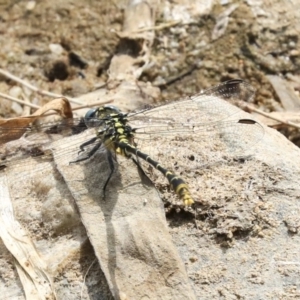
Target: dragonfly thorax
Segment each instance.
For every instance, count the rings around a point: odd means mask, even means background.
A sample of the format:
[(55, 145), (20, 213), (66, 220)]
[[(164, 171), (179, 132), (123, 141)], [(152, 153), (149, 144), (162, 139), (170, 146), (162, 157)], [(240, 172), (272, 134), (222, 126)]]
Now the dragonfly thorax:
[[(124, 144), (128, 144), (133, 145), (134, 131), (131, 126), (127, 125), (128, 121), (127, 114), (121, 113), (116, 107), (108, 106), (104, 106), (90, 113), (89, 116), (98, 120), (97, 135), (98, 137), (104, 144), (108, 149), (118, 154), (120, 154), (128, 158), (132, 155), (123, 149), (125, 148), (119, 146), (120, 143)], [(97, 120), (92, 123), (96, 124)]]

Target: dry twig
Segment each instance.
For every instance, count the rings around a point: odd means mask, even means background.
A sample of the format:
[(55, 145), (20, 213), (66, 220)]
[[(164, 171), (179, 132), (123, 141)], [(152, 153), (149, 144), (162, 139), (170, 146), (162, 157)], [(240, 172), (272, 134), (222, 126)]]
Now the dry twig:
[(63, 95), (52, 93), (48, 91), (42, 90), (36, 87), (24, 80), (23, 80), (7, 71), (4, 70), (0, 68), (0, 75), (2, 75), (16, 82), (21, 84), (21, 85), (25, 86), (31, 90), (32, 90), (37, 93), (44, 96), (48, 96), (54, 98), (59, 98), (64, 97), (68, 99), (71, 102), (75, 104), (81, 105), (82, 103), (72, 98), (63, 96)]
[(243, 104), (243, 106), (247, 112), (254, 112), (265, 117), (276, 121), (282, 124), (293, 127), (299, 129), (300, 129), (300, 125), (296, 123), (277, 117), (274, 116), (269, 113), (264, 112), (258, 109), (251, 105), (247, 104), (248, 105)]
[(0, 97), (8, 100), (16, 102), (22, 105), (37, 109), (41, 107), (40, 106), (30, 103), (26, 101), (21, 100), (17, 98), (11, 96), (0, 92)]
[(137, 30), (132, 33), (138, 33), (151, 30), (156, 30), (156, 31), (171, 27), (175, 26), (181, 23), (183, 21), (179, 20), (175, 20), (177, 21), (172, 21), (168, 23), (164, 23), (156, 26), (149, 27), (145, 27)]

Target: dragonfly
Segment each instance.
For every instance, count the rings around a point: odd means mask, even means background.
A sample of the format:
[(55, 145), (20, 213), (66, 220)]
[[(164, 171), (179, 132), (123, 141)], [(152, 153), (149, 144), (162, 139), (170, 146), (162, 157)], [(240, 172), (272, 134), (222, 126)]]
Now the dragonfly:
[[(105, 150), (110, 172), (103, 186), (103, 195), (115, 171), (116, 160), (119, 155), (133, 160), (136, 165), (141, 166), (141, 161), (151, 166), (164, 176), (172, 189), (184, 206), (189, 207), (193, 205), (195, 201), (186, 179), (177, 173), (168, 165), (164, 162), (168, 156), (175, 153), (178, 148), (183, 149), (188, 148), (190, 140), (197, 143), (200, 152), (204, 139), (209, 139), (212, 144), (224, 144), (224, 152), (238, 156), (243, 155), (255, 147), (264, 136), (264, 130), (262, 125), (250, 117), (240, 117), (240, 109), (220, 100), (240, 100), (249, 101), (254, 95), (255, 91), (251, 85), (241, 79), (236, 79), (224, 82), (186, 99), (132, 112), (125, 113), (115, 106), (111, 105), (105, 105), (88, 111), (84, 118), (74, 119), (67, 119), (54, 123), (43, 123), (37, 128), (33, 127), (28, 128), (21, 139), (26, 139), (25, 146), (20, 147), (17, 141), (5, 143), (5, 136), (12, 135), (21, 128), (15, 127), (0, 128), (0, 139), (4, 137), (4, 142), (0, 149), (1, 160), (0, 169), (5, 170), (11, 165), (22, 164), (23, 158), (34, 157), (44, 160), (52, 158), (48, 146), (55, 140), (70, 136), (78, 135), (89, 132), (84, 142), (80, 139), (71, 146), (76, 149), (77, 155), (73, 160), (69, 160), (69, 164), (83, 163), (93, 157), (97, 151)], [(148, 149), (157, 139), (166, 145), (169, 150), (163, 150), (159, 160), (152, 157), (152, 155), (143, 150), (140, 145), (147, 145)], [(59, 154), (61, 158), (68, 157), (68, 150), (64, 150)]]

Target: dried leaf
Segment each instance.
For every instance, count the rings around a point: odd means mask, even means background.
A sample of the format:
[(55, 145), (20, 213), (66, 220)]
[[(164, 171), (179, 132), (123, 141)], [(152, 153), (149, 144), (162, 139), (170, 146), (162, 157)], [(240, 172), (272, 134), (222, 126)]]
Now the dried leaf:
[(35, 112), (32, 116), (35, 116), (39, 117), (48, 111), (53, 110), (57, 112), (61, 117), (66, 118), (72, 118), (73, 116), (71, 106), (68, 100), (67, 99), (62, 97), (63, 98), (58, 98), (53, 100), (42, 107)]
[(53, 110), (59, 114), (63, 118), (72, 118), (73, 116), (72, 110), (69, 101), (65, 98), (57, 98), (48, 103), (39, 109), (34, 113), (30, 116), (13, 118), (5, 119), (0, 119), (0, 143), (2, 143), (18, 139), (23, 135), (33, 122), (42, 116), (47, 112)]

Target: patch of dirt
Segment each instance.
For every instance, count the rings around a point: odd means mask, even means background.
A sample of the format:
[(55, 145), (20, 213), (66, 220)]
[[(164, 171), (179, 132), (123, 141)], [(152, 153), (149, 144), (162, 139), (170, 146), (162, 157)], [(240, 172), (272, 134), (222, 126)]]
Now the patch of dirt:
[[(160, 100), (173, 100), (197, 93), (200, 90), (232, 78), (242, 78), (251, 83), (257, 90), (256, 103), (266, 111), (276, 111), (279, 105), (274, 102), (276, 96), (265, 74), (298, 74), (300, 62), (298, 53), (298, 27), (293, 25), (297, 20), (288, 14), (290, 24), (264, 24), (261, 20), (264, 16), (254, 16), (253, 7), (245, 2), (241, 3), (237, 2), (237, 8), (232, 12), (225, 32), (217, 40), (212, 40), (212, 34), (215, 26), (226, 6), (215, 5), (212, 11), (187, 25), (175, 25), (156, 31), (156, 37), (152, 52), (153, 65), (142, 76), (143, 80), (152, 82), (162, 87), (162, 95)], [(43, 89), (69, 96), (77, 96), (93, 90), (107, 80), (106, 70), (110, 59), (116, 50), (118, 39), (115, 33), (122, 29), (123, 19), (123, 10), (126, 4), (121, 1), (114, 3), (107, 1), (76, 1), (49, 1), (35, 2), (34, 9), (29, 9), (29, 4), (24, 1), (4, 1), (1, 5), (2, 12), (0, 25), (1, 43), (0, 55), (2, 59), (1, 67), (27, 80)], [(9, 92), (14, 83), (3, 78), (0, 86), (3, 93)], [(165, 24), (162, 5), (156, 22)], [(43, 97), (36, 97), (26, 90), (26, 96), (40, 103)], [(12, 110), (2, 108), (2, 116), (12, 115)], [(273, 5), (278, 9), (279, 2)]]
[[(171, 155), (163, 162), (186, 179), (197, 202), (195, 212), (178, 209), (177, 201), (168, 184), (162, 176), (149, 172), (166, 201), (167, 215), (173, 240), (184, 261), (197, 298), (205, 299), (292, 299), (299, 296), (299, 270), (297, 266), (299, 259), (299, 208), (294, 200), (299, 198), (298, 188), (294, 183), (299, 179), (299, 172), (293, 164), (298, 165), (297, 160), (293, 161), (291, 148), (285, 148), (289, 161), (289, 169), (281, 162), (282, 152), (277, 152), (277, 144), (273, 142), (273, 150), (267, 149), (269, 144), (266, 140), (259, 152), (263, 158), (251, 157), (240, 160), (221, 157), (221, 163), (214, 159), (204, 167), (202, 162), (211, 157), (214, 149), (190, 160), (187, 147), (181, 161), (173, 161)], [(186, 24), (180, 23), (155, 31), (155, 41), (151, 51), (152, 66), (143, 72), (141, 79), (161, 88), (161, 95), (156, 101), (174, 100), (195, 94), (222, 81), (234, 78), (241, 78), (251, 83), (258, 90), (254, 102), (263, 111), (281, 111), (281, 105), (266, 75), (275, 75), (287, 78), (299, 77), (300, 64), (299, 43), (299, 19), (291, 4), (282, 5), (282, 1), (265, 1), (258, 6), (251, 0), (231, 2), (227, 5), (215, 4), (211, 11)], [(79, 0), (57, 1), (14, 1), (0, 2), (0, 47), (1, 68), (47, 91), (74, 97), (96, 90), (108, 80), (107, 72), (111, 57), (115, 54), (119, 40), (116, 33), (122, 30), (125, 1), (87, 1)], [(82, 292), (81, 285), (84, 280), (83, 299), (95, 299), (103, 294), (103, 299), (112, 299), (98, 263), (92, 264), (95, 257), (89, 244), (78, 245), (72, 260), (62, 262), (60, 271), (54, 283), (61, 298), (77, 299)], [(51, 201), (23, 203), (17, 215), (26, 226), (29, 232), (38, 239), (46, 238), (57, 241), (66, 233), (77, 241), (82, 234), (74, 227), (78, 226), (79, 218), (74, 208), (70, 209), (67, 197), (62, 203), (50, 195)], [(49, 101), (48, 97), (42, 96), (16, 84), (4, 76), (0, 76), (0, 91), (39, 105)], [(1, 278), (11, 278), (8, 290), (21, 290), (16, 270), (9, 261), (13, 261), (8, 253), (1, 251)], [(0, 116), (6, 118), (30, 112), (22, 106), (7, 100), (0, 100)], [(217, 23), (226, 9), (237, 4), (230, 14), (224, 33), (216, 39), (212, 38)], [(168, 23), (164, 9), (167, 2), (162, 1), (156, 20), (158, 25)], [(49, 194), (48, 186), (41, 181), (37, 184), (40, 194)], [(189, 143), (191, 155), (200, 149), (199, 140)], [(164, 151), (158, 141), (156, 157), (172, 152), (167, 147)], [(66, 218), (61, 206), (67, 207), (71, 219)], [(45, 215), (34, 212), (41, 209)], [(38, 247), (48, 249), (46, 244)], [(148, 146), (140, 144), (142, 150)], [(26, 208), (32, 211), (26, 215)]]
[[(99, 78), (99, 69), (114, 52), (118, 41), (117, 36), (112, 32), (121, 30), (123, 18), (122, 11), (122, 3), (119, 7), (110, 1), (90, 1), (87, 5), (87, 1), (47, 1), (35, 2), (34, 9), (28, 9), (28, 1), (3, 1), (1, 5), (0, 39), (3, 46), (0, 51), (1, 63), (2, 68), (18, 76), (43, 89), (68, 96), (77, 96), (95, 89), (98, 84), (106, 81), (105, 71)], [(1, 92), (8, 93), (14, 84), (1, 76)], [(40, 105), (50, 100), (42, 97), (35, 98), (29, 90), (24, 94)], [(12, 113), (9, 107), (5, 110), (1, 109), (1, 115), (6, 117)]]

